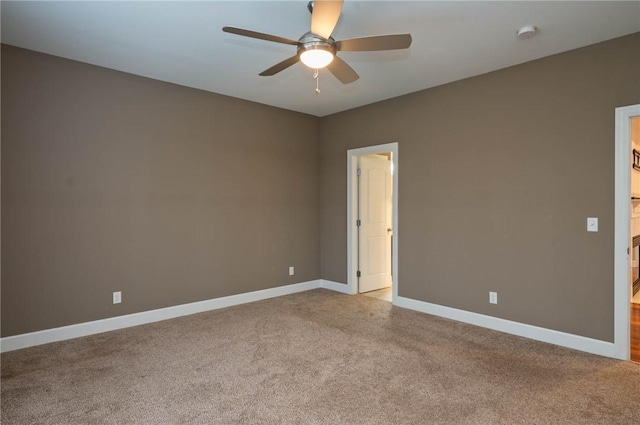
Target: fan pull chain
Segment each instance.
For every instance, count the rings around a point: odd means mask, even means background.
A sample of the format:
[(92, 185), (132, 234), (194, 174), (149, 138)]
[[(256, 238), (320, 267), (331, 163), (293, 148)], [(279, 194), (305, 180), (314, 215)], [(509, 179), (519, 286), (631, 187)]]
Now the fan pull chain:
[(319, 84), (319, 69), (315, 69), (315, 71), (313, 75), (313, 77), (316, 81), (316, 87), (315, 91), (318, 95), (320, 93)]

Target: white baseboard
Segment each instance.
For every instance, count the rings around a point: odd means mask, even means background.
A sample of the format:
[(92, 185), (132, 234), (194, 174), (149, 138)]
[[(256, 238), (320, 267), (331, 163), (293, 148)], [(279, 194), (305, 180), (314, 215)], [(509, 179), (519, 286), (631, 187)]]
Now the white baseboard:
[(310, 281), (224, 297), (175, 306), (126, 315), (72, 325), (13, 336), (5, 337), (0, 339), (0, 352), (6, 352), (23, 348), (105, 332), (169, 319), (252, 302), (319, 288), (321, 284), (319, 280)]
[[(348, 285), (321, 279), (197, 302), (88, 322), (8, 337), (0, 338), (0, 353), (53, 342), (86, 336), (208, 311), (296, 293), (318, 288), (322, 288), (346, 294), (351, 294)], [(489, 316), (402, 297), (397, 297), (394, 305), (400, 307), (438, 316), (561, 346), (604, 356), (617, 358), (614, 344), (602, 341)]]
[(346, 284), (344, 284), (332, 281), (321, 279), (320, 280), (320, 288), (322, 288), (343, 293), (346, 294), (351, 294), (350, 287)]
[(482, 327), (557, 345), (594, 354), (616, 358), (615, 344), (607, 342), (530, 325), (524, 324), (503, 319), (420, 301), (398, 296), (394, 305), (413, 310), (463, 322)]

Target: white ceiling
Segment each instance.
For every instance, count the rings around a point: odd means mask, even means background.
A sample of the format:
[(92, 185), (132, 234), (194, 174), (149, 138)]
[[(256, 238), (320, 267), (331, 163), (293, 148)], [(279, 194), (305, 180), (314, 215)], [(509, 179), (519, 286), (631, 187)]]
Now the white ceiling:
[[(56, 2), (1, 1), (1, 35), (3, 43), (174, 83), (319, 116), (326, 115), (569, 50), (640, 31), (640, 2), (517, 1), (513, 2), (489, 1), (345, 1), (342, 15), (333, 35), (336, 40), (380, 34), (412, 33), (413, 43), (409, 50), (378, 52), (344, 52), (339, 54), (360, 76), (360, 80), (344, 86), (325, 70), (320, 73), (320, 94), (316, 94), (312, 70), (299, 63), (272, 77), (259, 77), (258, 73), (295, 53), (295, 47), (222, 33), (221, 27), (228, 25), (273, 34), (297, 40), (311, 26), (306, 0), (289, 1)], [(527, 40), (517, 40), (516, 30), (527, 23), (539, 27), (539, 35)]]

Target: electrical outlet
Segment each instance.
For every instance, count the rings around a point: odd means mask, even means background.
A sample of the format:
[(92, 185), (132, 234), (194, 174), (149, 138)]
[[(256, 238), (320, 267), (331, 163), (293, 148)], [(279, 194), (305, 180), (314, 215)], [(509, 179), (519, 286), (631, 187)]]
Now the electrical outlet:
[(290, 266), (289, 269), (289, 275), (291, 276), (295, 274), (294, 266)]
[(122, 295), (121, 291), (116, 291), (118, 292), (113, 292), (113, 304), (118, 304), (122, 302)]
[(598, 232), (598, 218), (596, 217), (588, 217), (587, 220), (587, 231), (590, 232)]
[(498, 302), (497, 296), (497, 292), (489, 292), (489, 302), (492, 304), (497, 304)]

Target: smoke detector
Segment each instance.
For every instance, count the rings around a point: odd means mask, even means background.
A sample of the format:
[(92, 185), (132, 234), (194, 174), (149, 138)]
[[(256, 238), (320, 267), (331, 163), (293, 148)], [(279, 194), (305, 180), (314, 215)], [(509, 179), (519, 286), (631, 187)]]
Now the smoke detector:
[(527, 39), (532, 37), (537, 34), (537, 29), (536, 27), (531, 25), (526, 25), (528, 26), (524, 26), (517, 31), (517, 37), (520, 39)]

